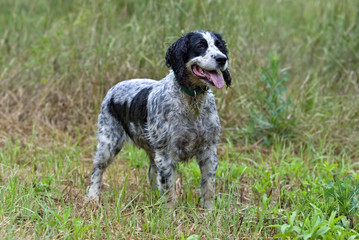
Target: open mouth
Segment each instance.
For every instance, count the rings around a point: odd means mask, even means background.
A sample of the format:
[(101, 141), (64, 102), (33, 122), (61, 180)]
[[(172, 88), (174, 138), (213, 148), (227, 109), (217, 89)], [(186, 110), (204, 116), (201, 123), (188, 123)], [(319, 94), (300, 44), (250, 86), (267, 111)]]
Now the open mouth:
[(198, 77), (205, 80), (208, 83), (214, 86), (219, 89), (223, 88), (224, 86), (224, 80), (222, 74), (217, 70), (206, 70), (202, 68), (197, 65), (193, 65), (192, 68), (193, 73)]

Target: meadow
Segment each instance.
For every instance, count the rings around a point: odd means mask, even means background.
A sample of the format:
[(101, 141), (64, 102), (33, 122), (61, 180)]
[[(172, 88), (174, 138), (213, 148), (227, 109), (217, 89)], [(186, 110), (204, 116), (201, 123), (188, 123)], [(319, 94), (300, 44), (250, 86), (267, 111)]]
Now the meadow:
[[(7, 239), (359, 239), (359, 1), (349, 0), (308, 1), (272, 0), (198, 0), (139, 1), (131, 0), (87, 0), (2, 0), (0, 4), (0, 237)], [(220, 165), (217, 171), (215, 209), (209, 212), (199, 207), (200, 171), (195, 161), (178, 165), (177, 187), (179, 202), (174, 212), (165, 209), (159, 202), (159, 194), (150, 190), (147, 178), (148, 161), (143, 151), (127, 145), (106, 172), (100, 205), (85, 204), (84, 199), (92, 167), (92, 158), (95, 150), (97, 115), (103, 98), (110, 87), (124, 79), (146, 77), (161, 79), (168, 73), (164, 58), (167, 48), (182, 34), (197, 29), (202, 29), (222, 33), (229, 47), (230, 70), (233, 82), (230, 89), (214, 90), (222, 126), (221, 142), (218, 147)]]

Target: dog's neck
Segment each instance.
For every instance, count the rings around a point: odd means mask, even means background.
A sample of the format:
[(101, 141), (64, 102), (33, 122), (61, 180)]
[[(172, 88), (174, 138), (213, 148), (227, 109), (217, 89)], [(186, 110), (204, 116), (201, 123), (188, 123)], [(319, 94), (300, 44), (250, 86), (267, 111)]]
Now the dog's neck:
[(176, 95), (180, 96), (180, 100), (181, 98), (185, 106), (184, 108), (186, 113), (185, 113), (188, 117), (190, 119), (194, 121), (200, 116), (203, 109), (203, 105), (205, 104), (209, 88), (206, 86), (199, 86), (192, 88), (192, 89), (181, 86), (177, 80), (175, 79), (175, 75), (173, 71), (171, 71), (170, 75), (173, 75), (169, 77), (173, 80), (173, 85)]
[(209, 89), (209, 87), (203, 85), (199, 85), (193, 84), (195, 82), (199, 80), (195, 79), (191, 79), (191, 76), (187, 76), (188, 80), (186, 85), (181, 84), (176, 78), (174, 71), (172, 71), (171, 70), (170, 75), (173, 75), (173, 78), (176, 86), (177, 84), (178, 86), (181, 90), (183, 92), (189, 96), (195, 98), (200, 96), (201, 95), (206, 95), (206, 94)]
[(189, 89), (185, 87), (181, 87), (182, 91), (186, 93), (188, 95), (192, 97), (196, 97), (201, 95), (202, 94), (206, 94), (207, 90), (208, 92), (208, 87), (200, 86), (198, 87), (193, 89)]

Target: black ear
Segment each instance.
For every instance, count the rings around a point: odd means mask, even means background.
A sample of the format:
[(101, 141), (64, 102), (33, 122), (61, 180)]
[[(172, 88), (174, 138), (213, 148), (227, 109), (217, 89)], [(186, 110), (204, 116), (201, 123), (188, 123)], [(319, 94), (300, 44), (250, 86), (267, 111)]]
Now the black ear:
[(188, 51), (187, 45), (188, 41), (188, 34), (186, 35), (181, 37), (168, 48), (165, 59), (166, 59), (166, 65), (171, 68), (174, 71), (176, 78), (180, 85), (186, 87), (184, 82), (183, 80), (186, 76), (186, 70), (185, 65), (184, 58)]
[(232, 79), (231, 81), (231, 78), (228, 68), (224, 71), (222, 71), (223, 77), (225, 82), (228, 88), (229, 87), (230, 87)]
[[(220, 49), (227, 57), (228, 60), (228, 50), (226, 44), (226, 43), (223, 39), (221, 35), (217, 33), (214, 33), (214, 34), (219, 41), (221, 42), (221, 47)], [(229, 87), (230, 87), (232, 80), (231, 82), (231, 77), (228, 68), (224, 71), (222, 71), (223, 77), (225, 82), (228, 88)]]

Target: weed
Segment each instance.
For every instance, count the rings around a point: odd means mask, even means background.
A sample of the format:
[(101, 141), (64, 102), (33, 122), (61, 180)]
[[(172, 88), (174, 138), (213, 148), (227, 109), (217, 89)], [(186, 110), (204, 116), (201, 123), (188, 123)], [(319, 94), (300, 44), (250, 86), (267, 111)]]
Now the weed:
[(278, 228), (280, 233), (273, 236), (275, 237), (279, 237), (282, 239), (312, 239), (310, 240), (319, 239), (355, 239), (359, 237), (359, 233), (353, 230), (343, 227), (342, 222), (345, 222), (345, 217), (342, 216), (336, 217), (337, 213), (335, 211), (331, 213), (329, 219), (327, 219), (324, 213), (318, 208), (312, 204), (311, 205), (314, 210), (313, 216), (308, 216), (303, 219), (299, 218), (297, 212), (293, 212), (290, 216), (287, 214), (287, 221), (289, 222), (281, 225), (272, 225), (268, 226), (269, 228), (273, 227)]
[(285, 96), (287, 89), (286, 85), (290, 78), (288, 73), (285, 71), (280, 69), (280, 65), (279, 56), (269, 55), (270, 65), (268, 68), (262, 68), (262, 72), (261, 81), (264, 85), (263, 91), (257, 93), (257, 101), (256, 103), (258, 110), (251, 113), (251, 120), (246, 130), (256, 141), (261, 138), (266, 146), (273, 144), (273, 138), (278, 137), (288, 138), (291, 137), (293, 133), (292, 129), (295, 125), (295, 124), (289, 113), (289, 107), (292, 101)]
[(324, 189), (324, 193), (325, 199), (329, 205), (328, 208), (333, 211), (337, 211), (341, 215), (345, 216), (350, 219), (353, 220), (354, 215), (358, 220), (359, 201), (358, 203), (359, 197), (358, 199), (359, 193), (359, 181), (354, 179), (350, 176), (348, 176), (342, 180), (339, 179), (335, 181), (331, 181), (327, 183)]

